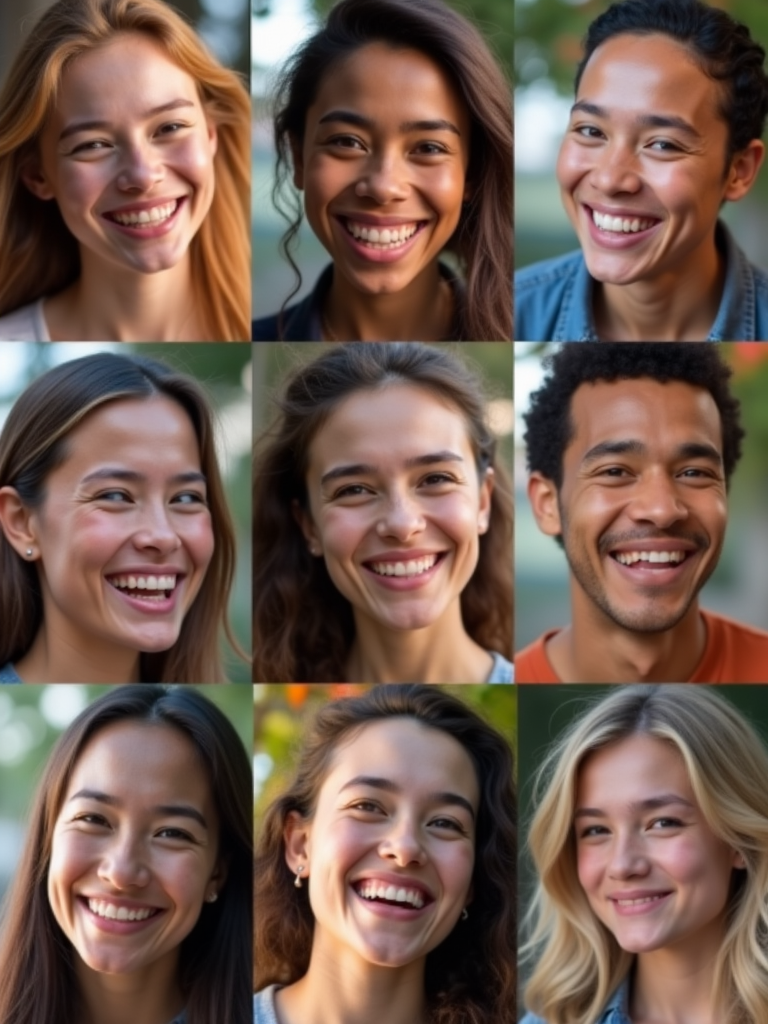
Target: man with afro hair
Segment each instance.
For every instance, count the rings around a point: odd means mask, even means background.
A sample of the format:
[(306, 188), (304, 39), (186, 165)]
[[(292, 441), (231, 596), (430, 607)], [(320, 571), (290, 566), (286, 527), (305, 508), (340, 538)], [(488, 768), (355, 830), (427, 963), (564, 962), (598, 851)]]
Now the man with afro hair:
[(699, 609), (698, 593), (717, 565), (726, 531), (728, 485), (741, 453), (740, 403), (729, 392), (730, 370), (713, 346), (703, 343), (591, 343), (563, 345), (548, 361), (548, 376), (533, 396), (525, 421), (530, 500), (539, 528), (562, 544), (569, 564), (572, 624), (545, 634), (515, 657), (518, 682), (665, 682), (748, 683), (768, 682), (768, 634)]

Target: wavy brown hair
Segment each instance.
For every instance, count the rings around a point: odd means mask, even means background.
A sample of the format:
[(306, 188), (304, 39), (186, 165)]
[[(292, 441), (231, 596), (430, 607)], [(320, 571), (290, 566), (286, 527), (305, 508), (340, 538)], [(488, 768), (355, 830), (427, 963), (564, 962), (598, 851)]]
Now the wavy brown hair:
[(295, 501), (307, 509), (306, 477), (309, 445), (319, 429), (340, 402), (354, 392), (403, 382), (415, 385), (449, 403), (464, 416), (479, 475), (493, 467), (495, 477), (489, 528), (479, 539), (478, 565), (461, 596), (462, 620), (467, 633), (477, 644), (512, 658), (512, 489), (508, 474), (496, 451), (496, 443), (485, 421), (485, 398), (479, 378), (458, 358), (438, 346), (409, 342), (351, 342), (332, 346), (317, 359), (293, 371), (278, 401), (279, 417), (257, 445), (254, 469), (253, 500), (253, 620), (254, 680), (260, 682), (337, 682), (344, 679), (345, 665), (355, 634), (352, 607), (330, 579), (324, 561), (311, 555), (293, 513)]
[(503, 736), (459, 700), (434, 686), (421, 684), (392, 684), (373, 688), (363, 696), (343, 698), (327, 705), (318, 713), (306, 736), (293, 783), (268, 809), (256, 846), (255, 883), (254, 983), (257, 991), (273, 983), (289, 984), (304, 976), (308, 970), (314, 930), (314, 919), (305, 888), (297, 889), (285, 858), (283, 835), (288, 814), (296, 812), (306, 819), (312, 818), (323, 781), (337, 748), (369, 723), (393, 717), (407, 717), (451, 736), (465, 748), (475, 768), (481, 793), (477, 822), (472, 912), (427, 958), (425, 982), (430, 1024), (508, 1024), (515, 1001), (516, 929), (515, 923), (516, 819), (512, 753)]
[(58, 0), (41, 15), (13, 63), (0, 96), (0, 315), (65, 288), (78, 278), (81, 269), (78, 243), (63, 221), (56, 203), (35, 198), (22, 182), (20, 171), (37, 149), (40, 133), (54, 102), (64, 68), (75, 58), (125, 32), (141, 32), (162, 46), (171, 60), (196, 81), (204, 110), (217, 129), (217, 151), (214, 158), (215, 188), (212, 206), (190, 246), (195, 300), (208, 340), (246, 340), (250, 338), (250, 103), (246, 88), (235, 73), (221, 66), (208, 52), (194, 31), (168, 4), (159, 0)]
[[(201, 387), (191, 378), (153, 359), (101, 352), (62, 364), (37, 378), (16, 401), (0, 434), (0, 487), (12, 486), (27, 508), (38, 508), (45, 500), (45, 483), (49, 474), (67, 458), (67, 435), (93, 411), (109, 401), (165, 395), (180, 405), (189, 416), (197, 438), (215, 544), (213, 555), (200, 589), (185, 618), (177, 641), (168, 651), (141, 654), (141, 679), (146, 682), (206, 683), (225, 682), (219, 647), (222, 627), (234, 650), (239, 650), (227, 622), (227, 602), (235, 569), (235, 540), (216, 458), (212, 409)], [(0, 529), (0, 665), (17, 660), (29, 650), (43, 622), (44, 608), (37, 566), (22, 559)]]
[(197, 923), (181, 945), (179, 982), (186, 999), (186, 1024), (250, 1024), (250, 974), (252, 866), (251, 777), (248, 755), (228, 718), (200, 692), (190, 688), (130, 684), (112, 688), (82, 711), (58, 740), (44, 770), (31, 811), (20, 863), (5, 904), (0, 952), (0, 1020), (5, 1024), (62, 1024), (76, 1020), (78, 997), (74, 949), (55, 920), (46, 891), (54, 828), (74, 768), (86, 744), (102, 729), (121, 721), (166, 725), (181, 732), (194, 746), (207, 773), (220, 820), (219, 855), (226, 864), (226, 878), (216, 903), (204, 903)]
[(459, 328), (457, 340), (510, 340), (512, 336), (512, 120), (511, 87), (477, 28), (441, 0), (341, 0), (330, 11), (326, 24), (289, 59), (281, 74), (275, 95), (274, 134), (277, 153), (273, 203), (290, 224), (279, 246), (296, 274), (297, 282), (282, 308), (301, 286), (301, 274), (291, 252), (303, 218), (301, 199), (289, 185), (292, 170), (291, 145), (303, 143), (307, 110), (314, 102), (322, 80), (342, 61), (363, 46), (381, 41), (397, 49), (416, 49), (429, 57), (446, 72), (466, 105), (471, 123), (470, 160), (467, 175), (471, 198), (463, 205), (458, 227), (445, 248), (456, 255), (466, 278), (466, 296), (458, 312)]

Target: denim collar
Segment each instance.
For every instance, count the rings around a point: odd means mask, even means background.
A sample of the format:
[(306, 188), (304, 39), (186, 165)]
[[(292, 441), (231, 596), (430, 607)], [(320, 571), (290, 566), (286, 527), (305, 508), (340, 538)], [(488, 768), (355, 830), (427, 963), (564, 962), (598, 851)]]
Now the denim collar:
[(616, 990), (606, 1005), (596, 1024), (631, 1024), (629, 1017), (629, 978), (627, 977)]

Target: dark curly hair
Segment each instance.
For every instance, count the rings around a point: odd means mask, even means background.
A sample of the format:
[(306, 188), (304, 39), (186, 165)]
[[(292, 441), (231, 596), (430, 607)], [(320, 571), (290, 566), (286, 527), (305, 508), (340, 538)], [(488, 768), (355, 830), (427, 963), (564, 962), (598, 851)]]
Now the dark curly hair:
[(318, 714), (305, 739), (295, 777), (288, 790), (269, 807), (256, 844), (254, 903), (254, 984), (257, 991), (273, 983), (289, 984), (304, 976), (308, 970), (314, 930), (314, 918), (305, 887), (298, 890), (286, 862), (283, 834), (288, 814), (294, 812), (311, 819), (326, 773), (339, 746), (367, 723), (395, 717), (408, 717), (451, 736), (465, 748), (475, 767), (481, 793), (477, 824), (471, 915), (427, 956), (425, 979), (430, 1024), (509, 1024), (515, 1000), (516, 930), (515, 898), (516, 856), (516, 806), (512, 752), (503, 736), (460, 700), (429, 684), (391, 684), (375, 687), (362, 696), (339, 699), (325, 706)]
[(288, 187), (291, 170), (291, 141), (303, 142), (307, 111), (315, 100), (322, 81), (341, 62), (363, 46), (382, 41), (395, 49), (412, 48), (427, 55), (448, 74), (468, 109), (471, 125), (471, 149), (466, 181), (472, 186), (471, 198), (463, 205), (459, 224), (446, 248), (456, 254), (466, 275), (466, 294), (460, 314), (458, 340), (507, 340), (511, 339), (512, 217), (513, 176), (511, 88), (485, 41), (471, 23), (441, 0), (340, 0), (330, 11), (325, 25), (293, 54), (281, 72), (276, 91), (274, 133), (277, 155), (273, 203), (290, 224), (279, 246), (298, 278), (282, 309), (301, 286), (301, 275), (292, 251), (304, 212), (299, 195)]
[(577, 92), (584, 71), (595, 50), (610, 38), (623, 33), (638, 34), (663, 33), (687, 46), (695, 61), (708, 76), (723, 83), (720, 112), (729, 129), (728, 164), (735, 154), (743, 150), (752, 140), (761, 138), (768, 113), (768, 78), (764, 69), (765, 49), (752, 39), (748, 28), (735, 20), (724, 11), (697, 0), (622, 0), (613, 4), (590, 24), (584, 43), (584, 56), (576, 71), (575, 88)]
[(740, 424), (740, 402), (731, 395), (728, 384), (732, 371), (722, 359), (714, 346), (708, 343), (640, 343), (567, 343), (544, 360), (549, 374), (541, 388), (532, 394), (530, 409), (524, 415), (528, 470), (539, 473), (554, 482), (559, 491), (562, 485), (564, 452), (576, 432), (570, 413), (571, 398), (580, 385), (597, 381), (612, 382), (646, 377), (661, 382), (680, 381), (705, 389), (711, 394), (720, 413), (725, 477), (727, 485), (741, 455), (741, 441), (745, 434)]

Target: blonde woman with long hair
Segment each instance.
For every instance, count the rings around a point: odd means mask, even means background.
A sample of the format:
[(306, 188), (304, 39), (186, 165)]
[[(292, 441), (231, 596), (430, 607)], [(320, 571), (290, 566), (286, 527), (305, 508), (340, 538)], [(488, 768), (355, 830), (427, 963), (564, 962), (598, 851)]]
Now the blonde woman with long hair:
[(0, 336), (7, 340), (231, 341), (249, 339), (250, 277), (249, 223), (250, 101), (241, 79), (212, 58), (189, 25), (162, 0), (56, 0), (33, 28), (9, 71), (0, 99)]
[(768, 754), (760, 738), (737, 710), (713, 690), (666, 685), (638, 685), (618, 688), (578, 718), (549, 754), (537, 776), (529, 844), (539, 881), (528, 915), (529, 937), (523, 952), (537, 961), (525, 991), (526, 1024), (646, 1024), (657, 1021), (695, 1021), (704, 1024), (767, 1024), (768, 1015)]

